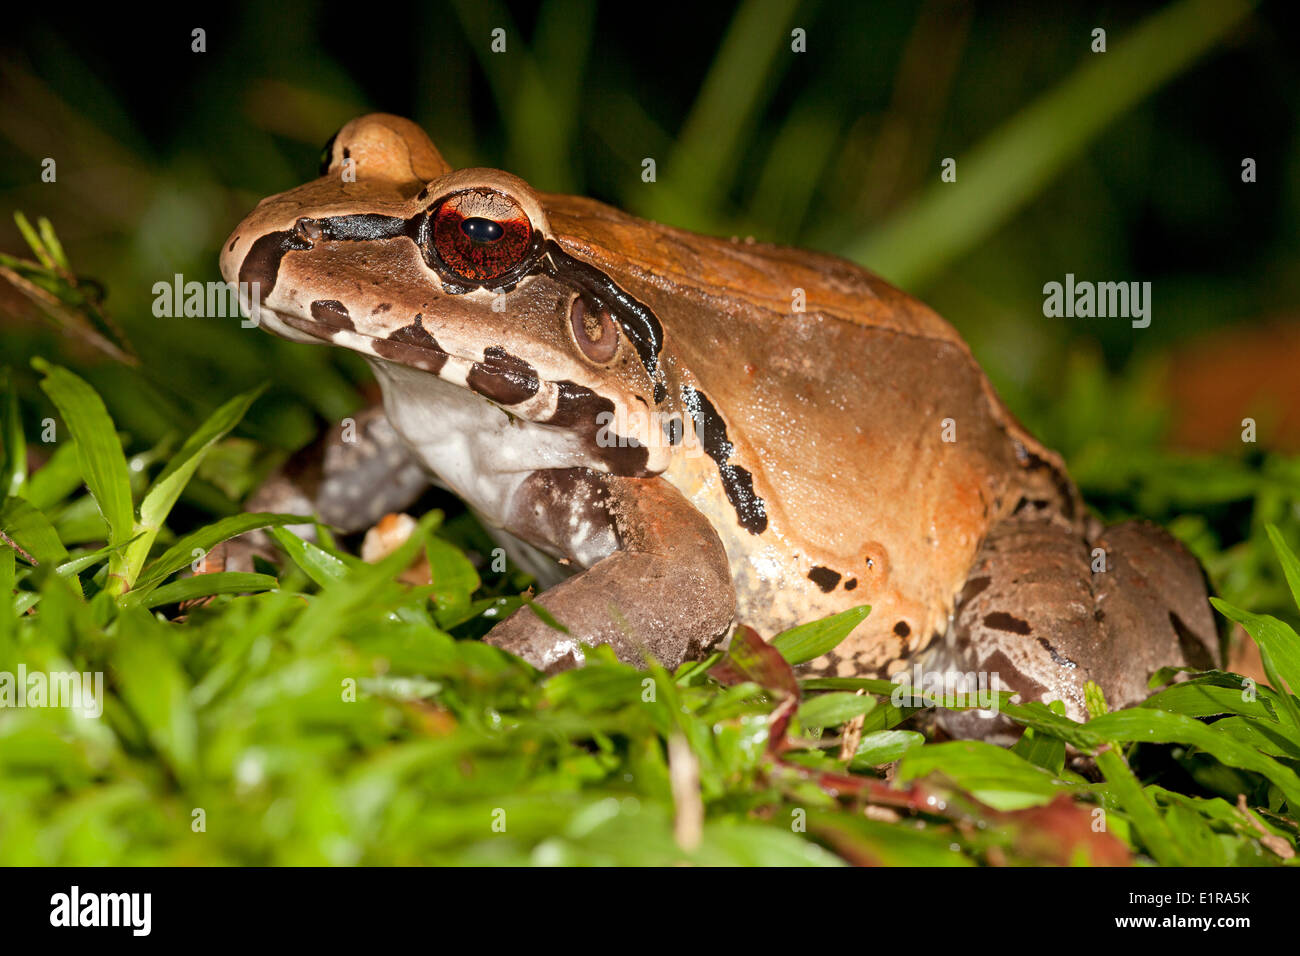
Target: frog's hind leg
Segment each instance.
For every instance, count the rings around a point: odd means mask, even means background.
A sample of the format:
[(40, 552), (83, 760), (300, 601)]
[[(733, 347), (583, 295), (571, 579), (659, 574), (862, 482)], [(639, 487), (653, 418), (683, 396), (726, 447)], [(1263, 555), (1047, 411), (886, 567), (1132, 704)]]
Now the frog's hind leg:
[[(949, 630), (925, 664), (934, 671), (972, 674), (1017, 692), (1022, 700), (1063, 701), (1067, 717), (1087, 720), (1083, 685), (1094, 680), (1103, 690), (1111, 709), (1134, 705), (1149, 695), (1148, 680), (1153, 671), (1168, 665), (1213, 666), (1218, 657), (1217, 638), (1200, 567), (1192, 556), (1166, 532), (1146, 522), (1129, 522), (1102, 530), (1089, 541), (1063, 522), (1028, 514), (1015, 516), (994, 527), (984, 541), (956, 605)], [(992, 737), (1012, 729), (1006, 721), (971, 712), (944, 712), (939, 723), (954, 736)]]

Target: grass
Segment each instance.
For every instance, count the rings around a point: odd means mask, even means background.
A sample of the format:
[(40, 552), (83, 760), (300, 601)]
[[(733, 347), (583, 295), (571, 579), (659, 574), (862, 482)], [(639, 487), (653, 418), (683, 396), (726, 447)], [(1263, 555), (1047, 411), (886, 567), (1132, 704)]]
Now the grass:
[[(1300, 786), (1300, 638), (1286, 621), (1215, 599), (1219, 612), (1244, 628), (1259, 647), (1268, 684), (1220, 671), (1158, 675), (1143, 706), (1111, 713), (1094, 687), (1088, 723), (1075, 723), (1043, 705), (1001, 701), (1001, 711), (1026, 730), (1013, 748), (933, 738), (913, 706), (896, 705), (885, 680), (799, 679), (791, 667), (833, 648), (870, 610), (863, 607), (764, 641), (742, 627), (727, 652), (669, 673), (652, 663), (635, 669), (598, 648), (585, 668), (549, 678), (477, 638), (527, 599), (519, 574), (482, 574), (472, 558), (491, 549), (469, 517), (429, 513), (399, 551), (371, 566), (338, 548), (326, 527), (314, 545), (289, 531), (297, 516), (230, 513), (179, 534), (168, 525), (188, 484), (210, 474), (259, 391), (231, 397), (188, 435), (129, 457), (102, 400), (76, 373), (38, 358), (32, 361), (67, 436), (40, 469), (33, 469), (13, 387), (4, 395), (0, 518), (0, 674), (102, 673), (101, 717), (57, 707), (18, 707), (13, 676), (0, 718), (0, 864), (843, 864), (977, 865), (1151, 861), (1169, 866), (1294, 863)], [(254, 528), (270, 528), (283, 560), (252, 573), (187, 573), (218, 542)], [(1300, 607), (1300, 563), (1275, 526), (1265, 523), (1283, 586)], [(433, 583), (412, 588), (396, 578), (423, 551)], [(1243, 465), (1234, 492), (1262, 497), (1267, 478)], [(1071, 770), (1066, 747), (1096, 760), (1091, 776)]]

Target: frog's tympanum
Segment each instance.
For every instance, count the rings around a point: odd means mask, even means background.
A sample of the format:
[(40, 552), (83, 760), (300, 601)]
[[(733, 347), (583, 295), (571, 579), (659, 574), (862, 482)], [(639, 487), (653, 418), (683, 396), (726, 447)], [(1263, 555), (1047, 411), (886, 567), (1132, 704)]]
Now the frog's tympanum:
[[(568, 634), (526, 609), (497, 624), (486, 640), (550, 671), (582, 663), (582, 644), (609, 644), (623, 660), (640, 663), (650, 654), (669, 667), (708, 652), (739, 622), (768, 635), (864, 603), (873, 611), (836, 650), (806, 666), (812, 674), (887, 675), (921, 660), (933, 668), (992, 674), (1027, 699), (1064, 701), (1069, 716), (1084, 718), (1083, 684), (1098, 681), (1114, 707), (1142, 698), (1150, 672), (1167, 664), (1211, 665), (1218, 647), (1199, 566), (1166, 533), (1141, 522), (1104, 528), (1087, 513), (1058, 456), (1038, 443), (1007, 410), (954, 329), (930, 309), (855, 265), (832, 256), (751, 242), (706, 237), (639, 219), (590, 199), (544, 193), (505, 171), (451, 168), (419, 127), (397, 116), (368, 115), (346, 125), (329, 144), (321, 178), (265, 200), (232, 232), (220, 262), (228, 282), (256, 283), (261, 325), (290, 340), (338, 345), (366, 356), (382, 388), (387, 419), (367, 425), (374, 450), (357, 469), (377, 482), (390, 464), (411, 499), (410, 461), (382, 441), (394, 431), (439, 484), (455, 492), (517, 559), (551, 585), (538, 599)], [(335, 514), (370, 494), (330, 477)]]

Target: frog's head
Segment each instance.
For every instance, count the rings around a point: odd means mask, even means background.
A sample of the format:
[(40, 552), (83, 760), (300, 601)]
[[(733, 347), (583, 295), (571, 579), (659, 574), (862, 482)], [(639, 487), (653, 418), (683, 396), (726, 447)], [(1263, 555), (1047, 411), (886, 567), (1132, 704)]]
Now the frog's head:
[(666, 395), (658, 362), (661, 332), (653, 314), (598, 268), (566, 253), (552, 231), (542, 197), (520, 178), (494, 169), (452, 169), (418, 125), (394, 116), (373, 113), (346, 124), (327, 146), (319, 179), (262, 201), (234, 231), (221, 251), (221, 270), (267, 330), (295, 341), (332, 343), (363, 353), (380, 367), (403, 366), (470, 390), (520, 419), (582, 434), (593, 467), (622, 474), (653, 474), (666, 468), (669, 451), (661, 436), (652, 434), (649, 413)]

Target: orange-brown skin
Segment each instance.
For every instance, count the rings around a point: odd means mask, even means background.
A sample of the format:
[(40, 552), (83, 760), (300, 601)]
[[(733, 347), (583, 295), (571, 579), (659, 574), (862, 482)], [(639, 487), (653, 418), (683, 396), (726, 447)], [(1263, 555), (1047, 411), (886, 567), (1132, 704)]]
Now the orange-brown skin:
[[(228, 280), (263, 279), (264, 325), (297, 341), (330, 341), (370, 356), (384, 390), (388, 418), (426, 464), (492, 526), (582, 572), (541, 597), (579, 639), (611, 643), (630, 660), (648, 648), (670, 665), (711, 645), (734, 619), (767, 634), (862, 603), (874, 610), (848, 639), (810, 669), (839, 674), (885, 674), (941, 636), (954, 666), (1000, 654), (1016, 668), (1005, 680), (1081, 707), (1077, 663), (1039, 649), (1054, 633), (1020, 633), (1031, 609), (1019, 602), (1017, 569), (1086, 548), (1097, 533), (1057, 455), (1040, 445), (1006, 410), (955, 330), (927, 307), (857, 266), (831, 256), (756, 243), (706, 237), (639, 219), (589, 199), (538, 192), (507, 172), (479, 169), (451, 170), (418, 126), (378, 113), (350, 122), (335, 139), (326, 176), (263, 202), (234, 232), (221, 259)], [(536, 250), (501, 281), (473, 282), (458, 275), (432, 237), (447, 208), (507, 226), (527, 220)], [(499, 625), (489, 638), (549, 668), (575, 660), (537, 617), (522, 613)], [(1147, 589), (1175, 603), (1200, 644), (1214, 640), (1203, 593), (1179, 572), (1177, 593)], [(979, 599), (1001, 609), (955, 627), (950, 621), (977, 559), (996, 583)], [(1028, 521), (1060, 533), (1028, 536), (1025, 555), (981, 551), (995, 530)], [(1061, 570), (1087, 599), (1064, 615), (1098, 621), (1104, 590), (1064, 557)], [(1144, 632), (1166, 621), (1153, 646), (1178, 651), (1165, 607), (1152, 604), (1140, 621)], [(614, 450), (594, 437), (596, 408), (612, 411), (618, 436), (637, 440)], [(659, 426), (693, 413), (692, 442), (666, 442)], [(1100, 654), (1124, 658), (1118, 637), (1080, 626)], [(612, 360), (578, 337), (582, 327), (606, 345), (600, 321), (620, 338)], [(357, 239), (357, 217), (383, 219), (385, 233)], [(651, 357), (635, 345), (652, 325), (659, 339)], [(1125, 678), (1122, 697), (1140, 685)]]

